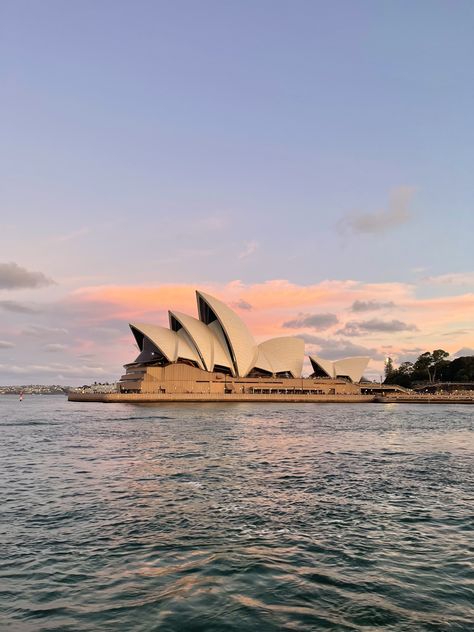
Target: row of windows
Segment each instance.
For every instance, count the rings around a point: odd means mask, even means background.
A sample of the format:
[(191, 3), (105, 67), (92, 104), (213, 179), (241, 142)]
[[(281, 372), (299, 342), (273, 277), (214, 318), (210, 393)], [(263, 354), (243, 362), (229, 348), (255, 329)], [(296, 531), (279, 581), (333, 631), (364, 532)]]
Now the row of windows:
[(253, 394), (283, 394), (288, 395), (297, 394), (310, 395), (308, 394), (321, 395), (326, 394), (326, 392), (322, 390), (318, 389), (296, 389), (292, 388), (286, 389), (274, 389), (256, 388), (252, 388), (247, 391)]

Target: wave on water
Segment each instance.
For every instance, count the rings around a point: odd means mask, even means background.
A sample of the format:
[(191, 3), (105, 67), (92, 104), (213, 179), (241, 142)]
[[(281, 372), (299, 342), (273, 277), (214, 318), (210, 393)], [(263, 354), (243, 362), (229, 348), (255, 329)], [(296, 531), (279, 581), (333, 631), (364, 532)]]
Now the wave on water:
[(472, 519), (474, 430), (472, 416), (466, 408), (438, 406), (375, 407), (351, 405), (235, 405), (130, 407), (123, 405), (75, 405), (49, 396), (18, 402), (0, 401), (0, 543), (0, 630), (80, 632), (102, 630), (172, 631), (387, 630), (394, 631), (472, 631), (474, 524)]

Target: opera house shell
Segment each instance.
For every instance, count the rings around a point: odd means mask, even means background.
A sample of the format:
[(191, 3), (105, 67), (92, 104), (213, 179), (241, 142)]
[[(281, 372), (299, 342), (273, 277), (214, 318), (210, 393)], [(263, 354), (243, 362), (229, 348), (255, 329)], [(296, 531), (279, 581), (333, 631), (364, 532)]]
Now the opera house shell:
[[(130, 327), (140, 352), (135, 361), (125, 366), (126, 370), (119, 383), (122, 392), (133, 393), (147, 392), (166, 393), (173, 392), (177, 393), (220, 392), (231, 393), (258, 392), (258, 388), (264, 392), (264, 383), (271, 386), (277, 384), (286, 391), (295, 387), (295, 379), (302, 383), (311, 381), (301, 378), (304, 359), (304, 342), (302, 338), (289, 336), (273, 338), (257, 344), (251, 332), (239, 316), (223, 302), (203, 292), (196, 291), (198, 318), (176, 311), (169, 311), (169, 328), (146, 323), (131, 323)], [(314, 357), (309, 357), (314, 371), (309, 388), (314, 387), (314, 379), (333, 380), (342, 376), (346, 382), (357, 382), (370, 358), (353, 358), (333, 362)]]
[(359, 382), (362, 376), (363, 372), (367, 366), (370, 358), (365, 356), (346, 358), (334, 361), (326, 360), (316, 356), (309, 356), (310, 361), (313, 368), (313, 376), (318, 377), (326, 377), (330, 378), (345, 377), (349, 378), (353, 382)]

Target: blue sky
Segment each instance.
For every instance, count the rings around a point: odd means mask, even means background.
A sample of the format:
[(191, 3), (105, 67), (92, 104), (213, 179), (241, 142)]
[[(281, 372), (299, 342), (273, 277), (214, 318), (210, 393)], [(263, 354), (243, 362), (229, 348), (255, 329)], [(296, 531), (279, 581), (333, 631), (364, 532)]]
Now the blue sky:
[[(72, 293), (91, 286), (184, 284), (214, 286), (218, 292), (237, 279), (248, 287), (279, 279), (304, 288), (328, 281), (354, 280), (362, 284), (405, 284), (419, 300), (472, 293), (472, 266), (474, 138), (474, 6), (473, 2), (403, 1), (116, 2), (14, 1), (3, 1), (0, 10), (1, 125), (0, 260), (44, 273), (56, 283), (41, 289), (0, 289), (0, 299), (48, 304), (65, 301)], [(0, 341), (21, 334), (12, 311), (0, 312)], [(9, 367), (24, 361), (17, 339), (0, 358), (6, 380)], [(472, 333), (453, 345), (472, 346)], [(74, 362), (73, 352), (64, 350), (63, 364)], [(327, 312), (323, 304), (303, 309)]]

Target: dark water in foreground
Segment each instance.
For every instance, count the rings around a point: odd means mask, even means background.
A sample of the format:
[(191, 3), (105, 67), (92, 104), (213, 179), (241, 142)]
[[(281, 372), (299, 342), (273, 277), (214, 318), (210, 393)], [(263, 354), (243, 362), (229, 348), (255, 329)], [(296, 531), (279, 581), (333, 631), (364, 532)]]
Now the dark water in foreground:
[(348, 630), (473, 630), (474, 576), (474, 437), (473, 408), (468, 406), (200, 404), (148, 406), (67, 403), (62, 397), (28, 397), (20, 404), (16, 397), (0, 397), (0, 630), (41, 631), (157, 630), (161, 631)]

